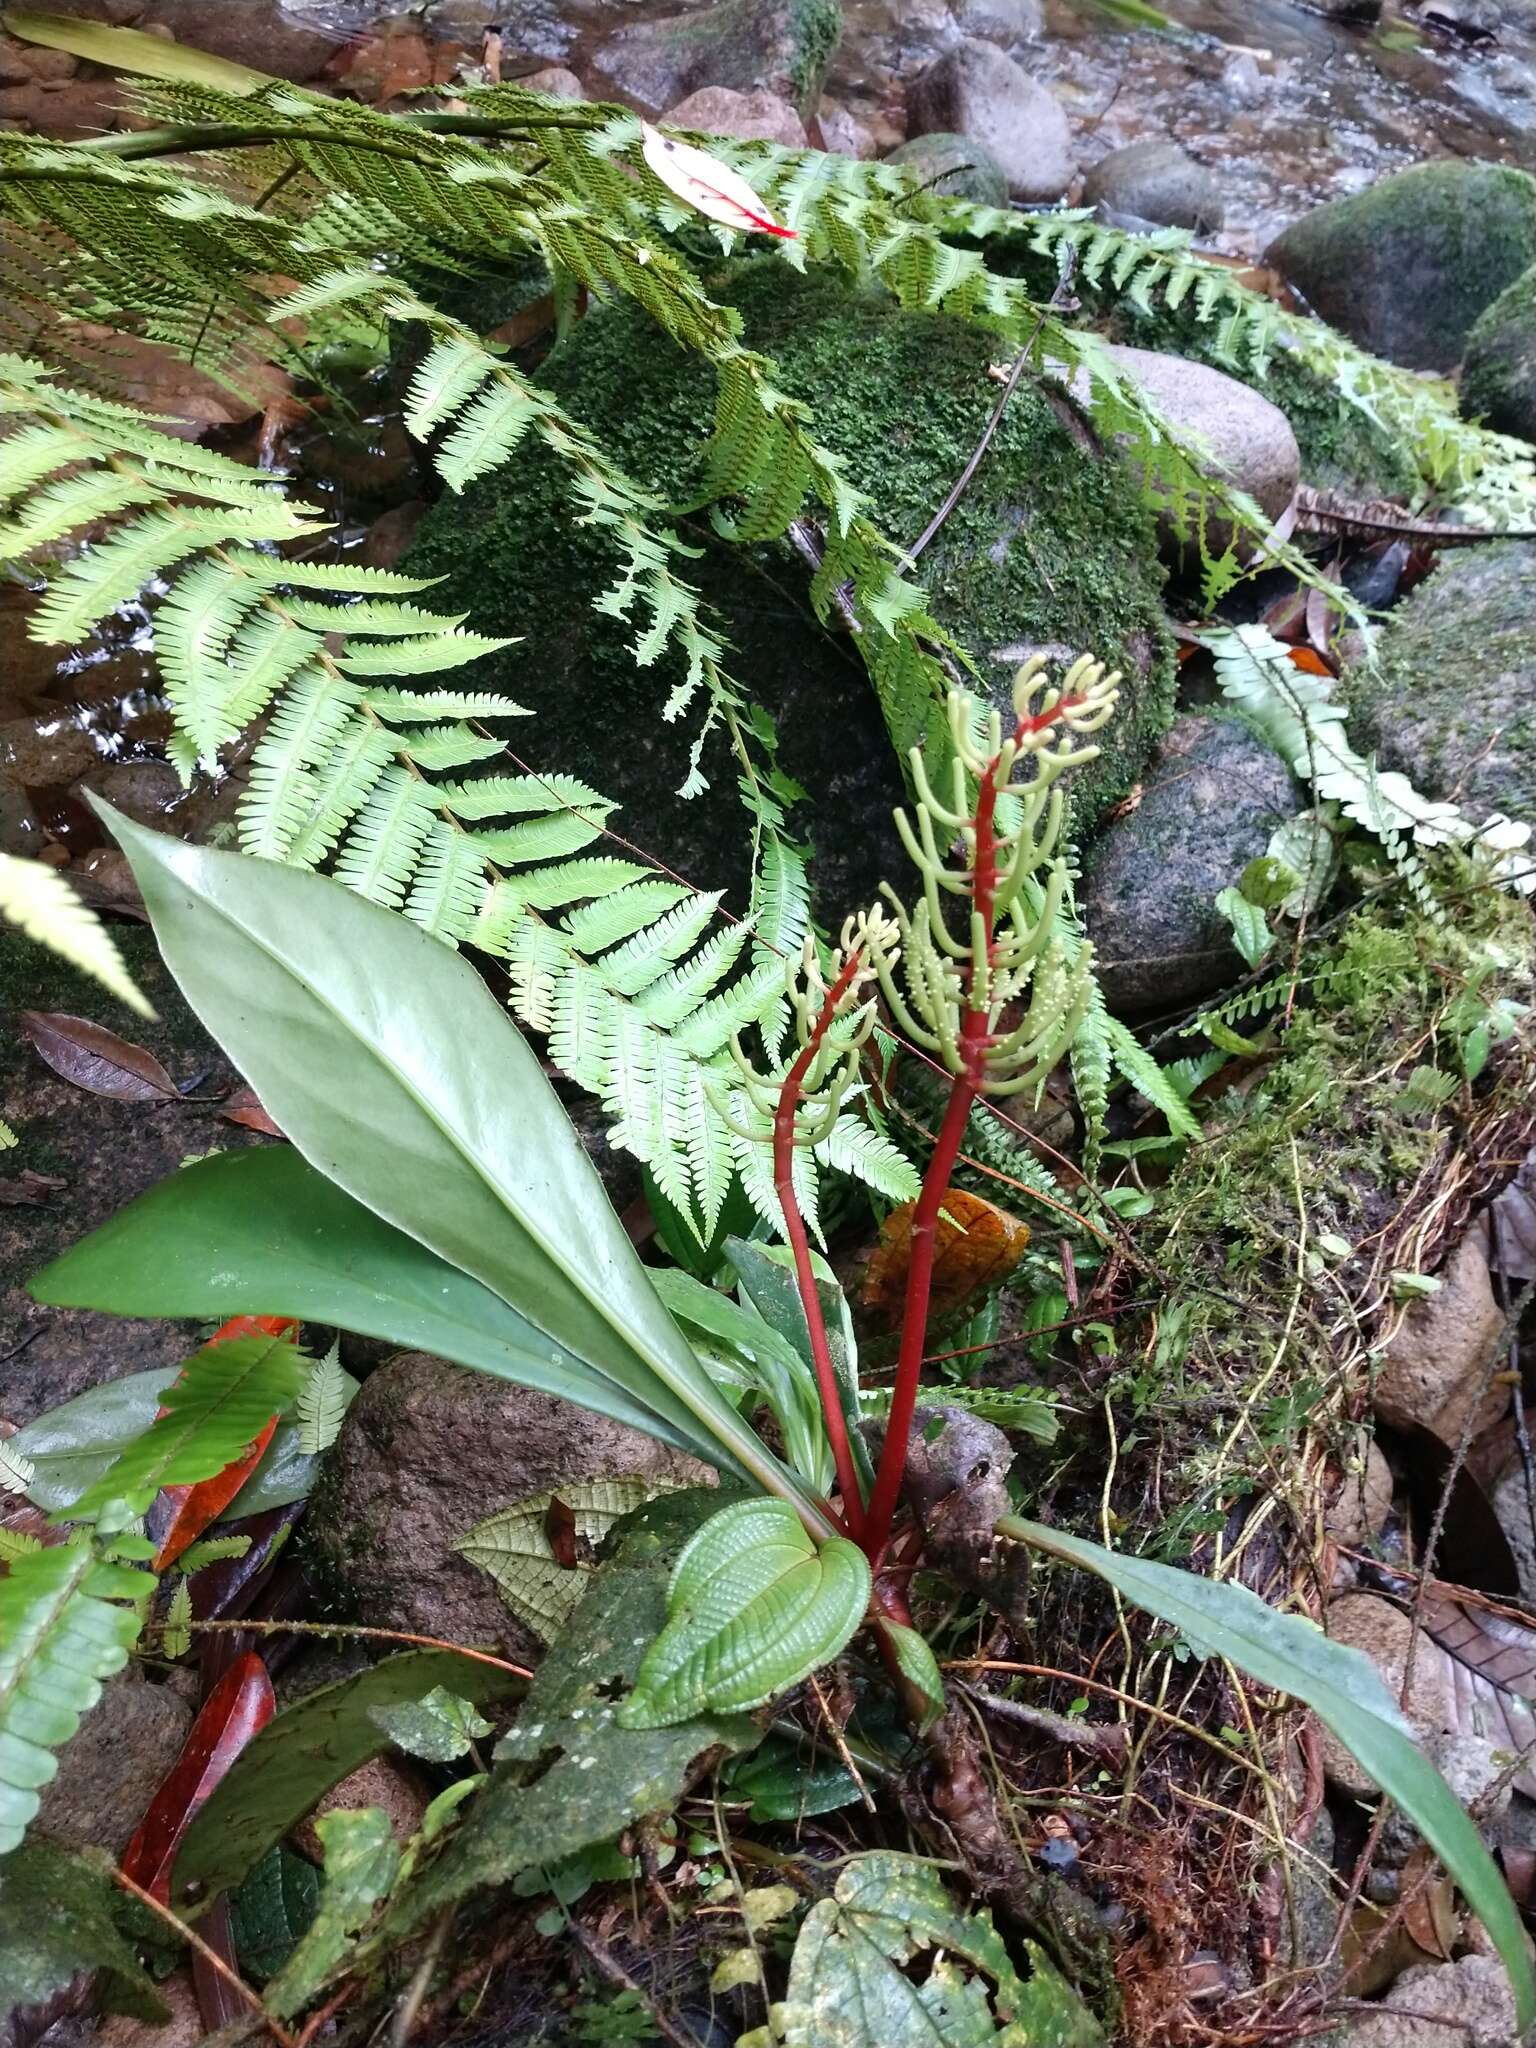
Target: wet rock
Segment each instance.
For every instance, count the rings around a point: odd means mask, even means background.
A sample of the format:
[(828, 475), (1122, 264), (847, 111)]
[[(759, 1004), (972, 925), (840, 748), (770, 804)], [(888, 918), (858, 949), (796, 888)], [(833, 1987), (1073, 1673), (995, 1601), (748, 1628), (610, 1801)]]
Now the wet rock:
[(1344, 1471), (1325, 1517), (1326, 1532), (1340, 1545), (1351, 1550), (1366, 1547), (1383, 1529), (1392, 1510), (1394, 1485), (1392, 1470), (1375, 1440), (1363, 1436), (1351, 1461), (1351, 1469)]
[(315, 79), (338, 49), (339, 37), (305, 24), (299, 14), (275, 0), (238, 0), (238, 4), (209, 6), (208, 0), (149, 0), (138, 19), (138, 27), (162, 26), (188, 45), (297, 83)]
[(1473, 1435), (1494, 1424), (1509, 1405), (1508, 1388), (1488, 1385), (1490, 1357), (1503, 1329), (1503, 1317), (1493, 1293), (1486, 1256), (1476, 1234), (1468, 1233), (1445, 1261), (1439, 1275), (1441, 1285), (1434, 1294), (1413, 1304), (1387, 1346), (1373, 1385), (1373, 1403), (1378, 1419), (1392, 1427), (1424, 1426), (1451, 1446), (1458, 1441), (1469, 1413), (1474, 1416)]
[(183, 786), (175, 769), (166, 760), (146, 759), (96, 763), (79, 785), (92, 791), (134, 821), (163, 831), (168, 813), (184, 795)]
[(0, 86), (25, 85), (36, 79), (59, 79), (74, 75), (78, 60), (67, 52), (24, 42), (0, 31)]
[[(1204, 461), (1205, 473), (1252, 497), (1269, 521), (1275, 522), (1290, 505), (1301, 477), (1301, 457), (1294, 432), (1283, 411), (1259, 391), (1208, 365), (1160, 352), (1111, 345), (1109, 353), (1122, 372), (1139, 386)], [(1195, 552), (1192, 537), (1182, 532), (1171, 510), (1158, 521), (1165, 551), (1175, 561)], [(1230, 523), (1214, 516), (1206, 522), (1206, 546), (1218, 554), (1235, 538)], [(1091, 381), (1084, 371), (1073, 378), (1072, 390), (1080, 405), (1088, 401)], [(1130, 455), (1134, 476), (1141, 481), (1140, 460)]]
[(1478, 822), (1494, 810), (1521, 819), (1536, 817), (1536, 544), (1508, 542), (1443, 553), (1439, 566), (1395, 612), (1381, 639), (1375, 668), (1360, 663), (1345, 673), (1352, 739), (1363, 753), (1375, 752), (1383, 767), (1402, 771), (1426, 797), (1453, 798)]
[(1009, 197), (1007, 176), (995, 156), (977, 139), (936, 131), (913, 138), (892, 151), (886, 160), (918, 175), (926, 189), (996, 207), (1006, 206)]
[(1186, 714), (1165, 735), (1143, 776), (1137, 803), (1111, 822), (1090, 855), (1083, 890), (1084, 913), (1102, 986), (1113, 1009), (1135, 1011), (1174, 1009), (1214, 989), (1242, 966), (1231, 944), (1229, 925), (1213, 901), (1221, 889), (1234, 884), (1249, 860), (1265, 852), (1271, 833), (1300, 807), (1302, 797), (1283, 761), (1243, 726), (1225, 719)]
[(951, 14), (964, 36), (988, 39), (1006, 45), (1038, 36), (1044, 31), (1045, 23), (1042, 0), (952, 0)]
[(1002, 168), (1014, 198), (1044, 202), (1061, 198), (1075, 175), (1076, 162), (1066, 115), (1053, 95), (992, 44), (968, 37), (931, 64), (909, 87), (907, 101), (910, 134), (957, 134), (986, 145)]
[(715, 0), (715, 4), (700, 12), (635, 23), (619, 29), (600, 45), (591, 62), (607, 88), (639, 106), (653, 111), (671, 105), (702, 87), (713, 85), (746, 92), (762, 88), (790, 101), (802, 114), (813, 111), (825, 72), (842, 34), (842, 0)]
[(1269, 96), (1270, 82), (1251, 53), (1239, 52), (1230, 58), (1222, 70), (1219, 83), (1227, 99), (1236, 107), (1249, 108), (1261, 105)]
[(1405, 1970), (1376, 2010), (1351, 2016), (1332, 2037), (1336, 2048), (1511, 2048), (1517, 2037), (1513, 1996), (1503, 1964), (1492, 1956), (1468, 1955), (1455, 1962), (1422, 1965)]
[[(677, 799), (697, 707), (671, 726), (656, 715), (680, 673), (671, 655), (636, 678), (629, 626), (598, 615), (590, 600), (614, 580), (615, 558), (600, 536), (572, 524), (567, 476), (531, 449), (517, 467), (430, 511), (406, 564), (412, 573), (445, 575), (433, 601), (475, 613), (482, 631), (522, 634), (519, 645), (484, 661), (476, 678), (538, 711), (543, 757), (587, 778), (625, 806), (614, 822), (709, 887), (741, 887), (743, 834), (729, 749), (712, 741), (703, 758), (712, 789), (689, 802)], [(1027, 380), (1016, 391), (975, 481), (920, 561), (936, 619), (972, 651), (999, 698), (1033, 649), (1089, 650), (1127, 673), (1120, 711), (1099, 737), (1104, 751), (1072, 784), (1084, 821), (1126, 793), (1168, 717), (1172, 680), (1152, 520), (1114, 466), (1095, 459)], [(995, 339), (952, 321), (902, 312), (888, 295), (854, 292), (824, 272), (801, 279), (771, 256), (711, 278), (712, 293), (742, 311), (745, 341), (775, 358), (775, 385), (809, 404), (817, 433), (876, 507), (882, 530), (908, 542), (922, 532), (970, 456), (995, 404)], [(861, 661), (836, 623), (824, 630), (808, 616), (806, 564), (784, 542), (744, 550), (714, 539), (701, 519), (684, 536), (705, 551), (687, 570), (722, 619), (732, 676), (778, 723), (783, 765), (811, 792), (819, 911), (834, 923), (907, 867), (889, 819), (902, 794), (894, 754)], [(639, 479), (671, 501), (689, 490), (690, 452), (711, 429), (714, 375), (661, 339), (643, 313), (618, 305), (588, 317), (542, 365), (538, 381), (561, 397)]]
[(1496, 431), (1536, 441), (1536, 270), (1534, 266), (1507, 288), (1480, 316), (1468, 338), (1460, 384), (1462, 409), (1468, 416), (1479, 418)]
[[(1398, 1698), (1413, 1632), (1409, 1616), (1389, 1601), (1367, 1593), (1350, 1593), (1329, 1603), (1323, 1622), (1330, 1639), (1361, 1651), (1375, 1664), (1390, 1695)], [(1423, 1745), (1456, 1726), (1455, 1689), (1446, 1658), (1433, 1654), (1433, 1646), (1421, 1639), (1414, 1659), (1413, 1678), (1403, 1712)], [(1379, 1790), (1374, 1780), (1326, 1727), (1320, 1733), (1326, 1777), (1342, 1792), (1355, 1797), (1371, 1797)]]
[(418, 1352), (399, 1355), (370, 1375), (352, 1405), (308, 1514), (306, 1541), (339, 1600), (379, 1625), (434, 1635), (461, 1644), (534, 1648), (532, 1640), (503, 1604), (490, 1578), (453, 1549), (454, 1541), (488, 1514), (560, 1483), (599, 1477), (634, 1476), (699, 1483), (705, 1468), (632, 1429), (544, 1394), (509, 1385)]
[(34, 76), (27, 84), (0, 88), (0, 123), (11, 123), (51, 139), (74, 142), (100, 135), (118, 126), (124, 91), (116, 79), (44, 78)]
[(829, 152), (857, 160), (867, 160), (879, 154), (876, 139), (869, 127), (840, 102), (823, 97), (815, 117), (822, 144)]
[(1215, 174), (1169, 139), (1148, 138), (1112, 152), (1092, 167), (1083, 183), (1082, 204), (1096, 208), (1101, 217), (1116, 224), (1184, 227), (1200, 234), (1210, 234), (1221, 227), (1226, 212), (1221, 186)]
[(77, 1733), (59, 1753), (59, 1772), (45, 1790), (33, 1828), (37, 1835), (71, 1848), (100, 1847), (119, 1858), (137, 1828), (151, 1798), (175, 1762), (192, 1720), (192, 1709), (170, 1689), (126, 1673), (109, 1682), (98, 1705), (84, 1718)]
[(7, 721), (0, 725), (0, 782), (15, 788), (68, 784), (102, 763), (98, 737), (78, 719), (68, 714), (55, 713)]
[(1441, 159), (1382, 179), (1362, 193), (1322, 206), (1287, 229), (1269, 246), (1264, 260), (1281, 271), (1312, 310), (1372, 351), (1409, 368), (1447, 370), (1456, 365), (1474, 322), (1536, 259), (1536, 179), (1524, 171), (1490, 164)]
[(769, 141), (800, 150), (808, 147), (808, 140), (803, 122), (793, 107), (770, 91), (742, 92), (719, 86), (708, 86), (694, 92), (667, 111), (664, 118), (668, 126), (740, 139)]
[(424, 500), (412, 499), (383, 513), (368, 526), (359, 554), (359, 560), (367, 566), (388, 569), (395, 568), (412, 543), (427, 508)]
[(1304, 0), (1304, 4), (1313, 12), (1328, 18), (1347, 22), (1368, 24), (1379, 20), (1382, 12), (1382, 0)]

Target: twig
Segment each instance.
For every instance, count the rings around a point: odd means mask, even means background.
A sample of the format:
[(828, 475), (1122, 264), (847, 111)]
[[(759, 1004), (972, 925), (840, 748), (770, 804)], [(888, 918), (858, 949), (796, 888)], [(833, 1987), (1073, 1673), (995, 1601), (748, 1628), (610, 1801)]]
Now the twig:
[(812, 1673), (808, 1682), (831, 1739), (843, 1766), (855, 1784), (866, 1811), (873, 1814), (878, 1810), (848, 1746), (842, 1729), (833, 1717), (816, 1677)]
[(1084, 1722), (992, 1693), (959, 1681), (956, 1688), (985, 1712), (1027, 1728), (1060, 1744), (1095, 1754), (1111, 1769), (1124, 1768), (1129, 1744), (1126, 1723), (1104, 1724)]
[(675, 2048), (700, 2048), (697, 2037), (690, 2032), (685, 2033), (660, 2011), (656, 2004), (595, 1935), (571, 1919), (568, 1930), (603, 1976), (617, 1988), (631, 1993), (645, 2006), (650, 2020), (657, 2033)]
[(223, 1631), (277, 1634), (305, 1634), (386, 1640), (450, 1652), (529, 1680), (533, 1674), (525, 1668), (495, 1655), (431, 1636), (378, 1627), (283, 1620), (265, 1621), (242, 1618), (235, 1620), (191, 1621), (182, 1625), (194, 1633)]
[(433, 1926), (420, 1961), (398, 2006), (390, 2031), (390, 2048), (406, 2048), (418, 2019), (457, 1909), (456, 1904), (450, 1904), (441, 1912)]
[(298, 2048), (297, 2040), (264, 2006), (260, 1998), (206, 1941), (176, 1913), (119, 1868), (114, 1868), (112, 1875), (114, 1882), (166, 1923), (224, 1980), (246, 2006), (255, 2013), (283, 2048)]

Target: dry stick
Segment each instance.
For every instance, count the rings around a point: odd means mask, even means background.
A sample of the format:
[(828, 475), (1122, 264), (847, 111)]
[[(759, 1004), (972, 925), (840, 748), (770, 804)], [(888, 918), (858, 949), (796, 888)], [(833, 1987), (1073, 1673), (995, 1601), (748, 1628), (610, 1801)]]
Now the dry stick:
[(298, 2048), (297, 2038), (266, 2010), (260, 1998), (206, 1941), (171, 1909), (119, 1868), (114, 1868), (111, 1874), (114, 1882), (176, 1931), (181, 1938), (206, 1961), (263, 2023), (284, 2048)]
[(569, 1931), (603, 1976), (618, 1989), (632, 1993), (646, 2009), (649, 2018), (657, 2033), (675, 2048), (701, 2048), (696, 2036), (682, 2031), (665, 2016), (602, 1942), (574, 1920), (569, 1920)]
[(441, 1912), (430, 1933), (421, 1959), (399, 2004), (390, 2031), (390, 2048), (406, 2048), (419, 2016), (457, 1910), (457, 1904), (450, 1904)]
[(450, 1652), (525, 1679), (531, 1679), (533, 1674), (526, 1668), (489, 1653), (431, 1636), (379, 1627), (319, 1623), (302, 1621), (237, 1619), (194, 1621), (183, 1624), (190, 1632), (243, 1631), (272, 1634), (306, 1634), (386, 1640)]

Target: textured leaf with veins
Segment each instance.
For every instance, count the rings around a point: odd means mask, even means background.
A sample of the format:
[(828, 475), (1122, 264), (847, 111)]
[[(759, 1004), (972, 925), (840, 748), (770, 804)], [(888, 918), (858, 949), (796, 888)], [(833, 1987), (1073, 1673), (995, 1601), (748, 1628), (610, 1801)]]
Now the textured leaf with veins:
[[(575, 1482), (526, 1498), (487, 1517), (455, 1542), (454, 1549), (490, 1574), (509, 1609), (547, 1645), (561, 1631), (586, 1592), (599, 1547), (615, 1524), (624, 1516), (673, 1489), (671, 1484), (635, 1479), (601, 1479)], [(575, 1552), (567, 1563), (556, 1551), (556, 1520), (562, 1509), (570, 1516), (565, 1528)]]

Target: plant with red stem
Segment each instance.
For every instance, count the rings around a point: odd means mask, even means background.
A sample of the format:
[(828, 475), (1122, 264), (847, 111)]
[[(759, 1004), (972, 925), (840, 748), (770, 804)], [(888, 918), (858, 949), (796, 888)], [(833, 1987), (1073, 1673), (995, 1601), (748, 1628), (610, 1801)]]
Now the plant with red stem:
[[(1039, 1088), (1073, 1041), (1091, 991), (1091, 949), (1064, 944), (1061, 925), (1069, 878), (1060, 846), (1064, 812), (1061, 776), (1098, 751), (1080, 742), (1101, 727), (1114, 709), (1119, 678), (1084, 656), (1056, 687), (1046, 683), (1040, 657), (1020, 668), (1013, 688), (1014, 726), (1005, 737), (998, 713), (981, 714), (974, 696), (956, 690), (948, 701), (950, 800), (935, 794), (919, 749), (912, 752), (914, 817), (896, 814), (903, 841), (922, 877), (923, 893), (911, 913), (887, 884), (895, 924), (877, 910), (844, 927), (842, 948), (823, 977), (809, 944), (795, 999), (800, 1051), (771, 1084), (756, 1076), (737, 1050), (759, 1113), (772, 1111), (776, 1186), (793, 1257), (842, 1497), (842, 1517), (877, 1572), (885, 1559), (901, 1489), (926, 1340), (937, 1228), (972, 1107), (979, 1096), (1008, 1096)], [(950, 1071), (950, 1095), (914, 1212), (896, 1376), (881, 1456), (869, 1499), (862, 1496), (830, 1354), (794, 1177), (794, 1150), (828, 1130), (874, 1020), (862, 987), (876, 977), (900, 1031)], [(958, 842), (963, 865), (948, 857)], [(1021, 761), (1031, 772), (1015, 783)]]

